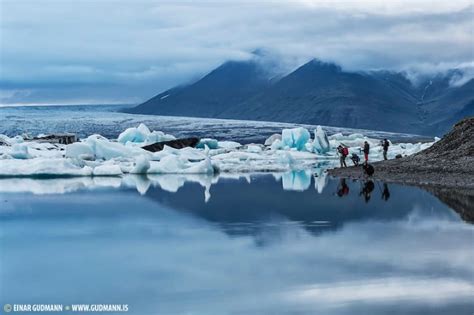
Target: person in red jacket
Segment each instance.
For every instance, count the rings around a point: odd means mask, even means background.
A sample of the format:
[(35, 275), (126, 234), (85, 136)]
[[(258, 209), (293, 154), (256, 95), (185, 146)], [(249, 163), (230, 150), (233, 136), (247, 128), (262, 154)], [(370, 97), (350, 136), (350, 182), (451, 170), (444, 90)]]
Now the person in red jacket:
[(338, 155), (339, 153), (341, 167), (347, 167), (346, 162), (345, 160), (349, 153), (348, 148), (344, 146), (340, 145), (339, 145), (337, 149)]

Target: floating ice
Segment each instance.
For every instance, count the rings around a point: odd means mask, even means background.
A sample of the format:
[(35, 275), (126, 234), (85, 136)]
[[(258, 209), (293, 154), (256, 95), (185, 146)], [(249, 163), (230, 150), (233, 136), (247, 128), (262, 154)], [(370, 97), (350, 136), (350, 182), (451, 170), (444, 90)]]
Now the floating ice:
[(253, 145), (248, 145), (247, 147), (247, 151), (253, 153), (258, 153), (262, 152), (262, 147), (258, 145), (252, 144)]
[(11, 140), (8, 136), (1, 134), (0, 135), (0, 146), (10, 146), (11, 144)]
[(327, 135), (321, 126), (317, 126), (316, 130), (315, 131), (315, 138), (313, 142), (313, 148), (314, 152), (322, 154), (324, 154), (330, 151), (330, 144)]
[(105, 138), (97, 135), (92, 135), (86, 139), (85, 143), (89, 145), (93, 151), (97, 159), (102, 159), (106, 160), (118, 157), (129, 157), (133, 156), (132, 149), (121, 144), (122, 143), (112, 142)]
[(155, 131), (151, 132), (147, 126), (142, 123), (136, 128), (129, 128), (120, 134), (117, 141), (125, 145), (127, 142), (136, 143), (152, 143), (173, 140), (176, 138), (171, 135), (166, 134), (160, 131)]
[(134, 167), (133, 168), (130, 172), (130, 173), (137, 174), (146, 174), (147, 172), (150, 168), (150, 162), (147, 157), (142, 155), (143, 156), (138, 156), (135, 161)]
[(206, 138), (202, 138), (204, 139), (200, 139), (199, 143), (197, 144), (196, 148), (204, 149), (206, 145), (209, 149), (218, 149), (219, 145), (217, 144), (219, 143), (216, 139)]
[(161, 142), (173, 140), (177, 139), (172, 135), (166, 134), (164, 132), (158, 131), (153, 131), (152, 133), (148, 135), (146, 143), (151, 143)]
[(308, 141), (310, 138), (310, 134), (308, 130), (302, 127), (297, 127), (299, 128), (287, 129), (283, 129), (282, 134), (282, 139), (283, 145), (288, 147), (290, 148), (294, 148), (298, 150), (303, 150), (305, 149), (305, 145)]
[(271, 145), (271, 147), (270, 145), (271, 150), (279, 150), (284, 148), (284, 146), (283, 142), (279, 139), (275, 139)]
[(77, 158), (90, 160), (95, 159), (95, 154), (91, 144), (78, 142), (76, 143), (70, 144), (66, 146), (66, 151), (65, 156), (69, 158)]
[(32, 157), (29, 152), (28, 149), (27, 145), (26, 145), (22, 143), (17, 143), (13, 145), (10, 152), (10, 156), (11, 156), (15, 159), (28, 159)]
[(235, 149), (241, 146), (241, 144), (237, 142), (233, 141), (218, 141), (218, 148), (229, 149)]
[(264, 145), (266, 146), (270, 146), (277, 140), (281, 141), (282, 139), (282, 135), (280, 134), (274, 134), (272, 135), (265, 140)]
[(88, 167), (89, 166), (82, 167), (75, 164), (69, 159), (57, 158), (53, 159), (45, 158), (34, 158), (36, 159), (31, 159), (26, 162), (22, 160), (10, 159), (2, 160), (2, 166), (0, 169), (0, 177), (23, 176), (27, 176), (31, 177), (40, 176), (92, 176), (92, 168)]
[[(239, 143), (230, 141), (220, 141), (210, 138), (202, 139), (197, 148), (174, 149), (166, 145), (162, 151), (152, 153), (143, 149), (143, 145), (151, 141), (175, 138), (158, 131), (151, 131), (143, 124), (135, 128), (129, 128), (119, 135), (119, 141), (111, 140), (99, 135), (92, 135), (79, 142), (67, 145), (31, 141), (27, 140), (23, 142), (17, 137), (13, 138), (1, 136), (0, 157), (2, 165), (0, 176), (119, 176), (130, 173), (139, 174), (202, 174), (229, 173), (306, 171), (313, 169), (322, 161), (331, 161), (337, 163), (336, 147), (341, 143), (347, 145), (350, 153), (361, 154), (361, 148), (366, 140), (371, 146), (369, 160), (374, 161), (382, 159), (383, 152), (380, 140), (369, 138), (361, 134), (342, 135), (338, 134), (327, 137), (325, 132), (319, 125), (315, 131), (314, 139), (310, 139), (309, 131), (303, 128), (284, 129), (281, 136), (273, 135), (266, 140), (267, 146), (260, 144), (251, 144), (243, 146)], [(434, 141), (429, 143), (392, 143), (387, 156), (392, 159), (398, 154), (404, 156), (416, 153), (432, 145)], [(302, 173), (297, 173), (291, 178), (287, 176), (284, 181), (286, 187), (307, 187)], [(319, 173), (316, 188), (318, 192), (325, 183), (325, 176)], [(29, 159), (24, 161), (19, 159)]]
[(118, 142), (125, 144), (125, 143), (130, 142), (145, 142), (147, 138), (150, 133), (149, 129), (143, 124), (140, 124), (138, 128), (133, 128), (135, 127), (129, 128), (127, 129), (118, 136)]
[(93, 175), (96, 176), (115, 176), (122, 175), (123, 173), (119, 165), (109, 164), (104, 164), (106, 165), (101, 165), (94, 168), (93, 171)]
[(147, 172), (150, 174), (213, 174), (214, 170), (213, 166), (209, 158), (199, 162), (191, 163), (187, 159), (170, 155), (164, 157), (159, 161), (151, 161), (150, 166)]

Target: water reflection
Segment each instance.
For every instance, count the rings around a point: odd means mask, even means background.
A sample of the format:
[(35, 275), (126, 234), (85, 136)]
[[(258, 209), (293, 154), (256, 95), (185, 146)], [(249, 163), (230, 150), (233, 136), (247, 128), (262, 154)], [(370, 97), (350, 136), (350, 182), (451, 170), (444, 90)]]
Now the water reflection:
[(368, 203), (370, 200), (373, 189), (374, 191), (375, 186), (374, 182), (371, 180), (368, 180), (364, 181), (361, 189), (360, 194), (361, 195), (363, 196), (366, 203)]
[[(385, 314), (470, 314), (474, 306), (474, 274), (472, 242), (473, 228), (431, 194), (418, 188), (396, 185), (372, 189), (369, 203), (358, 193), (366, 184), (347, 180), (333, 180), (321, 174), (299, 172), (291, 175), (199, 176), (162, 176), (111, 178), (90, 178), (32, 181), (28, 179), (1, 181), (0, 240), (1, 247), (0, 300), (18, 303), (129, 303), (131, 314)], [(374, 198), (378, 192), (382, 196), (386, 187), (394, 198)], [(325, 183), (321, 191), (317, 190), (321, 177)], [(202, 198), (206, 190), (212, 197)], [(343, 198), (336, 192), (342, 189)]]
[(390, 197), (390, 192), (388, 186), (388, 184), (387, 183), (383, 183), (382, 199), (386, 201), (388, 201)]
[[(235, 181), (238, 187), (242, 180), (248, 184), (262, 176), (270, 176), (276, 183), (280, 183), (282, 191), (291, 191), (303, 193), (312, 190), (311, 185), (314, 180), (313, 190), (322, 195), (330, 182), (326, 171), (325, 164), (311, 170), (290, 171), (286, 173), (242, 174), (224, 173), (216, 175), (189, 174), (177, 175), (173, 174), (153, 175), (129, 175), (121, 177), (79, 177), (42, 179), (20, 178), (6, 178), (0, 179), (0, 193), (31, 193), (37, 195), (64, 194), (82, 191), (91, 191), (105, 189), (122, 189), (126, 188), (135, 189), (142, 195), (151, 195), (155, 194), (150, 189), (159, 189), (166, 192), (177, 193), (187, 184), (197, 184), (202, 187), (200, 199), (207, 203), (212, 199), (212, 187), (222, 182)], [(379, 195), (384, 202), (392, 202), (390, 189), (388, 183), (376, 182), (371, 180), (359, 181), (352, 180), (348, 185), (348, 179), (340, 178), (335, 188), (329, 188), (334, 194), (341, 198), (357, 194), (367, 203), (371, 202), (373, 194)], [(438, 197), (461, 215), (467, 222), (474, 222), (474, 214), (472, 208), (474, 201), (474, 193), (470, 190), (441, 189), (434, 187), (424, 187)], [(246, 202), (257, 202), (254, 198), (258, 200), (258, 196), (251, 196)], [(196, 190), (193, 190), (193, 202), (197, 201)], [(284, 206), (291, 206), (285, 202)], [(294, 202), (299, 203), (295, 198)]]
[(339, 197), (343, 197), (348, 195), (350, 190), (348, 184), (347, 186), (346, 180), (345, 178), (341, 178), (339, 182), (338, 191), (337, 189), (337, 194)]

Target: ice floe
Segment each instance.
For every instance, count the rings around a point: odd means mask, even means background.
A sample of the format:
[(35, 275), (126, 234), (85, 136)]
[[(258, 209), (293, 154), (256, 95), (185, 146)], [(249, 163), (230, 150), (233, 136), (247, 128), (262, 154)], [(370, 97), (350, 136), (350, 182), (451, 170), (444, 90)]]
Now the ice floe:
[[(196, 148), (175, 149), (167, 146), (161, 151), (152, 153), (141, 148), (147, 144), (175, 139), (174, 136), (158, 131), (151, 131), (143, 123), (135, 128), (129, 128), (122, 132), (117, 139), (108, 139), (100, 135), (95, 134), (70, 145), (34, 141), (17, 136), (11, 138), (0, 134), (0, 177), (93, 176), (121, 176), (125, 174), (206, 174), (227, 173), (309, 171), (322, 161), (329, 161), (331, 165), (337, 164), (336, 148), (340, 143), (350, 148), (348, 152), (360, 154), (364, 141), (370, 142), (371, 148), (369, 159), (373, 161), (382, 159), (382, 148), (380, 139), (369, 138), (361, 134), (344, 135), (339, 133), (328, 136), (323, 128), (318, 126), (312, 134), (305, 128), (282, 129), (281, 134), (272, 135), (262, 144), (257, 143), (244, 145), (234, 141), (221, 141), (211, 138), (202, 138)], [(388, 153), (389, 158), (414, 154), (432, 145), (436, 139), (432, 142), (422, 143), (392, 143)], [(300, 173), (296, 178), (284, 178), (285, 186), (295, 186), (297, 190), (307, 186), (307, 181), (303, 181)]]

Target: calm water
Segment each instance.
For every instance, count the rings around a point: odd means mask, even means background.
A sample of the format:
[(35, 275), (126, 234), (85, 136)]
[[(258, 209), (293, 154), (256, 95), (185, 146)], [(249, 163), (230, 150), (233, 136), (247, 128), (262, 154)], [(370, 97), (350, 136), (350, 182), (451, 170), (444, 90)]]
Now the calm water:
[(313, 177), (305, 172), (280, 175), (258, 175), (230, 178), (167, 176), (112, 178), (88, 178), (44, 180), (18, 179), (0, 180), (0, 264), (0, 303), (102, 303), (129, 304), (130, 314), (474, 314), (474, 226), (463, 221), (458, 214), (429, 193), (417, 188), (377, 183), (367, 184)]

